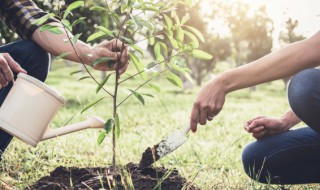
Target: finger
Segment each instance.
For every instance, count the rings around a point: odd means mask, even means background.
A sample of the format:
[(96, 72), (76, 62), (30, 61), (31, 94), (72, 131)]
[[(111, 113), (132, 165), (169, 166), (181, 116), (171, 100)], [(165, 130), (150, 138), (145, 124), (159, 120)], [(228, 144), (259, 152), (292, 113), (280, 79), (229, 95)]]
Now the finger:
[(124, 64), (125, 65), (128, 60), (128, 56), (129, 58), (127, 48), (124, 48), (124, 49), (121, 56), (121, 60), (120, 60), (122, 64)]
[(258, 139), (263, 139), (264, 138), (268, 135), (268, 131), (267, 130), (263, 130), (265, 131), (261, 131), (260, 133), (253, 133), (252, 136), (257, 139), (260, 140)]
[(199, 119), (199, 110), (198, 105), (196, 102), (193, 106), (191, 114), (190, 123), (190, 127), (192, 131), (192, 132), (196, 132), (197, 130), (197, 126)]
[(262, 117), (262, 119), (258, 119), (253, 121), (250, 125), (247, 126), (247, 129), (250, 130), (256, 127), (263, 126), (265, 126), (265, 121)]
[(4, 77), (4, 80), (1, 81), (1, 84), (4, 84), (4, 81), (12, 81), (14, 76), (8, 64), (5, 54), (3, 54), (3, 59), (1, 59), (0, 64), (0, 69)]
[(199, 122), (201, 125), (205, 125), (207, 121), (207, 114), (205, 110), (201, 110), (201, 107), (200, 109), (200, 113)]
[(17, 73), (20, 73), (21, 72), (26, 74), (28, 72), (20, 66), (8, 53), (7, 55), (5, 55), (7, 61), (9, 66), (12, 70), (13, 71)]
[(117, 51), (121, 50), (121, 49), (123, 45), (123, 44), (120, 40), (116, 39), (115, 39), (111, 41), (112, 47), (112, 51)]
[(266, 117), (264, 116), (258, 116), (248, 121), (247, 122), (248, 126), (249, 125), (255, 120), (260, 119)]
[(126, 65), (121, 68), (120, 67), (119, 73), (120, 75), (124, 73), (126, 71), (129, 64), (128, 62)]
[(5, 78), (5, 77), (1, 71), (0, 74), (0, 81), (1, 87), (4, 87), (8, 85), (8, 82)]
[(259, 126), (255, 128), (254, 128), (249, 131), (251, 133), (259, 133), (263, 131), (264, 129), (265, 131), (265, 127), (263, 126)]

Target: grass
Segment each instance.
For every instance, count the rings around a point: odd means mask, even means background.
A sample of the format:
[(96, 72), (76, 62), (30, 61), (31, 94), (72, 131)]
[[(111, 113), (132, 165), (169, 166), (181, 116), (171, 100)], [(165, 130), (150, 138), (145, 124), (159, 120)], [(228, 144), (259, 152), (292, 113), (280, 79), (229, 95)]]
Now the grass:
[[(190, 134), (187, 142), (173, 153), (163, 158), (154, 165), (158, 166), (162, 165), (168, 168), (177, 168), (181, 175), (191, 181), (204, 190), (217, 189), (279, 189), (279, 186), (263, 185), (254, 182), (245, 175), (241, 162), (241, 152), (245, 145), (254, 139), (243, 130), (243, 126), (246, 121), (258, 115), (264, 115), (279, 116), (289, 109), (284, 88), (282, 81), (277, 81), (270, 84), (259, 85), (256, 92), (250, 92), (247, 88), (228, 95), (223, 111), (211, 122), (204, 126), (200, 126), (196, 134)], [(100, 130), (85, 130), (75, 133), (42, 142), (41, 141), (35, 149), (18, 140), (14, 139), (7, 150), (0, 165), (0, 179), (15, 189), (24, 189), (59, 166), (93, 167), (110, 165), (112, 161), (112, 147), (111, 136), (107, 135), (107, 139), (101, 146), (97, 145), (97, 138)], [(119, 112), (121, 123), (121, 135), (117, 142), (118, 163), (124, 165), (130, 162), (138, 163), (144, 150), (149, 146), (156, 144), (176, 128), (180, 128), (187, 124), (191, 108), (198, 88), (188, 92), (183, 92), (165, 81), (159, 80), (154, 82), (162, 87), (162, 93), (155, 95), (160, 98), (165, 105), (157, 98), (146, 98), (146, 105), (142, 106), (139, 101), (133, 98), (121, 106)], [(47, 83), (60, 91), (68, 101), (51, 123), (51, 127), (57, 127), (64, 126), (69, 119), (74, 116), (71, 123), (85, 120), (87, 115), (98, 115), (106, 120), (112, 116), (112, 108), (111, 99), (107, 98), (101, 103), (82, 114), (78, 112), (88, 103), (103, 96), (103, 93), (95, 94), (96, 85), (89, 80), (76, 81), (81, 75), (69, 76), (70, 72), (77, 70), (77, 66), (67, 67), (60, 63), (54, 65), (53, 71), (50, 72)], [(297, 185), (289, 188), (296, 189), (319, 189), (317, 185)], [(127, 87), (134, 88), (139, 84), (137, 80), (127, 82)], [(156, 93), (146, 88), (141, 90), (143, 92)], [(121, 92), (120, 99), (124, 98), (126, 92)]]

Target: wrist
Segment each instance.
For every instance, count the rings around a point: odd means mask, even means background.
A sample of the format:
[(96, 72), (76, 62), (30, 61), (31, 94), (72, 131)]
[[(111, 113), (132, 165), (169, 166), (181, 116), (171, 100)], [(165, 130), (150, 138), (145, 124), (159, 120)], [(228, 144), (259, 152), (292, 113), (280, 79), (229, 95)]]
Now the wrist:
[(286, 130), (288, 130), (293, 127), (296, 123), (295, 124), (291, 117), (288, 117), (287, 114), (281, 117), (280, 118), (280, 125)]
[(232, 88), (233, 84), (232, 79), (229, 75), (228, 77), (228, 72), (225, 72), (223, 73), (218, 76), (217, 77), (214, 81), (219, 85), (221, 90), (223, 90), (225, 94), (229, 93), (229, 92), (233, 91)]
[(75, 48), (77, 49), (78, 55), (76, 55), (77, 57), (80, 56), (80, 60), (78, 62), (82, 63), (86, 65), (91, 65), (91, 64), (95, 59), (95, 57), (93, 53), (91, 45), (83, 43), (77, 43), (77, 44)]

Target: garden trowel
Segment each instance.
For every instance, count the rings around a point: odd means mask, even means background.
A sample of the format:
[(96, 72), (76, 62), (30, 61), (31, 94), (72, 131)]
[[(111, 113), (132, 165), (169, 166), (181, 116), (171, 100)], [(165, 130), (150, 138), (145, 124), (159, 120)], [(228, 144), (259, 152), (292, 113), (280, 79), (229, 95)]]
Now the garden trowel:
[(172, 152), (186, 142), (187, 138), (186, 136), (190, 129), (189, 124), (189, 122), (187, 126), (181, 130), (177, 130), (170, 134), (163, 140), (159, 143), (153, 146), (152, 148), (148, 147), (142, 155), (142, 158), (139, 164), (139, 168), (144, 168), (150, 165), (168, 154)]

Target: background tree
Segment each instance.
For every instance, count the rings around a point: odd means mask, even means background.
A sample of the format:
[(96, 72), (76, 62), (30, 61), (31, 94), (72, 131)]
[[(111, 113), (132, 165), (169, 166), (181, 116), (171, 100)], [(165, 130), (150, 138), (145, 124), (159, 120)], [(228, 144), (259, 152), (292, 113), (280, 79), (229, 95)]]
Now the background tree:
[[(284, 45), (287, 44), (293, 43), (297, 41), (301, 41), (302, 40), (306, 38), (302, 35), (296, 33), (296, 31), (295, 31), (299, 24), (300, 23), (296, 20), (291, 19), (293, 18), (288, 18), (285, 24), (285, 31), (280, 32), (279, 39), (280, 43)], [(289, 80), (290, 82), (291, 77), (287, 77), (283, 79), (283, 81), (285, 85), (285, 87), (287, 87)]]

